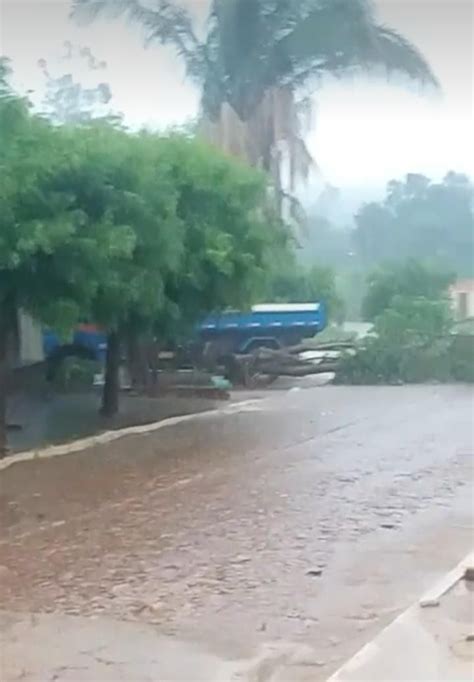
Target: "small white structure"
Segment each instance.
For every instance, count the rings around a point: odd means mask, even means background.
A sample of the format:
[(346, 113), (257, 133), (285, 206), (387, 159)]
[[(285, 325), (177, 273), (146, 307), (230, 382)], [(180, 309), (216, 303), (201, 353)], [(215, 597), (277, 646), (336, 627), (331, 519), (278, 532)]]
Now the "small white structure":
[(19, 341), (19, 354), (20, 362), (24, 365), (37, 363), (43, 361), (44, 357), (43, 350), (42, 330), (40, 325), (27, 314), (20, 312), (18, 321)]
[(44, 360), (42, 332), (41, 326), (32, 318), (21, 310), (18, 314), (17, 327), (17, 340), (14, 364), (18, 367), (22, 367), (38, 363)]
[(460, 279), (451, 286), (449, 291), (456, 317), (458, 320), (462, 320), (474, 317), (474, 279)]

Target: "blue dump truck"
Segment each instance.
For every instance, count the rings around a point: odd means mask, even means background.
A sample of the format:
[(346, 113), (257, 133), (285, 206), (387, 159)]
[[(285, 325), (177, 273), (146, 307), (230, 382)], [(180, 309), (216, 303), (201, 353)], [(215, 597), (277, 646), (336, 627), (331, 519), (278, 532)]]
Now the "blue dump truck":
[(297, 344), (305, 338), (310, 338), (323, 330), (327, 323), (325, 307), (321, 302), (300, 304), (263, 304), (253, 306), (250, 312), (246, 313), (236, 312), (225, 312), (218, 315), (212, 315), (203, 320), (198, 326), (198, 335), (203, 342), (216, 344), (222, 352), (229, 353), (249, 354), (258, 348), (264, 347), (276, 349)]
[[(193, 346), (198, 348), (198, 355), (218, 364), (221, 358), (233, 355), (251, 354), (259, 348), (276, 349), (300, 343), (303, 339), (312, 337), (323, 330), (327, 323), (326, 309), (322, 302), (298, 304), (265, 304), (253, 306), (249, 312), (225, 312), (209, 316), (197, 324)], [(103, 364), (107, 347), (106, 336), (97, 326), (89, 324), (81, 324), (76, 329), (71, 340), (67, 343), (62, 343), (58, 335), (51, 330), (45, 331), (43, 336), (44, 354), (52, 370), (67, 356), (74, 356), (97, 361)]]

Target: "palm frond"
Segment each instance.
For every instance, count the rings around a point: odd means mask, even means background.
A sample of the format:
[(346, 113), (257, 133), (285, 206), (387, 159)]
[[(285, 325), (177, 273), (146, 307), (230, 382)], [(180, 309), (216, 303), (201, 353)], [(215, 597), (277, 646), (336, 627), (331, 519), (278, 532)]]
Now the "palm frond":
[(399, 72), (407, 75), (412, 79), (438, 87), (439, 87), (439, 82), (429, 65), (424, 58), (420, 51), (409, 41), (393, 29), (382, 26), (378, 26), (374, 29), (375, 35), (375, 42), (373, 51), (371, 56), (369, 53), (369, 63), (382, 66), (386, 68), (388, 72)]
[(265, 90), (262, 86), (268, 57), (273, 43), (273, 36), (267, 18), (267, 13), (269, 0), (260, 0), (249, 2), (249, 0), (213, 0), (208, 25), (208, 34), (206, 43), (208, 58), (215, 66), (216, 70), (211, 77), (218, 78), (219, 87), (225, 98), (244, 120), (249, 116)]
[(195, 34), (191, 18), (187, 11), (177, 5), (171, 0), (158, 0), (155, 8), (150, 8), (138, 0), (73, 0), (71, 15), (77, 21), (83, 23), (89, 23), (101, 16), (105, 18), (115, 19), (123, 16), (131, 23), (138, 25), (144, 32), (146, 45), (156, 41), (164, 45), (172, 45), (185, 61), (188, 75), (201, 82), (207, 72), (204, 46), (200, 43)]
[(275, 57), (273, 63), (277, 66), (280, 53), (287, 55), (287, 62), (284, 69), (275, 68), (273, 75), (275, 83), (292, 84), (297, 87), (311, 77), (329, 74), (338, 76), (353, 70), (370, 70), (379, 67), (385, 68), (387, 73), (398, 72), (414, 80), (438, 86), (437, 81), (431, 69), (417, 48), (395, 31), (377, 24), (375, 20), (372, 5), (368, 0), (321, 0), (311, 3), (310, 11), (301, 13), (298, 21), (293, 23), (292, 29), (282, 33), (283, 37), (274, 43)]
[[(328, 74), (339, 76), (358, 69), (367, 71), (385, 69), (387, 73), (398, 72), (419, 82), (437, 85), (436, 79), (420, 52), (407, 40), (395, 31), (376, 23), (373, 0), (212, 0), (205, 41), (201, 44), (194, 33), (191, 17), (172, 0), (155, 0), (152, 7), (147, 0), (72, 0), (74, 18), (91, 21), (97, 16), (124, 17), (144, 29), (146, 41), (172, 45), (185, 60), (188, 73), (200, 82), (203, 119), (200, 128), (209, 139), (228, 153), (239, 156), (252, 165), (264, 168), (271, 175), (277, 196), (283, 197), (281, 184), (282, 144), (290, 165), (290, 192), (298, 179), (304, 179), (315, 165), (304, 143), (303, 115), (299, 110), (295, 93), (312, 78)], [(289, 213), (296, 215), (295, 203)]]

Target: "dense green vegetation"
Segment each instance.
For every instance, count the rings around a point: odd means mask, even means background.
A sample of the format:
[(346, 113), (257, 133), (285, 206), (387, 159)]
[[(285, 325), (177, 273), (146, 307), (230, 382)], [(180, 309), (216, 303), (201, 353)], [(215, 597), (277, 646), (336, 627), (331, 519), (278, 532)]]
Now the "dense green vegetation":
[(68, 331), (82, 317), (100, 324), (109, 334), (103, 412), (111, 416), (118, 408), (118, 376), (120, 341), (124, 338), (192, 324), (206, 311), (247, 305), (263, 290), (269, 253), (277, 242), (285, 245), (283, 230), (268, 210), (265, 179), (261, 175), (231, 160), (197, 140), (181, 135), (164, 137), (149, 133), (132, 134), (108, 122), (58, 126), (32, 113), (28, 102), (14, 94), (8, 84), (8, 63), (2, 61), (0, 77), (0, 135), (5, 142), (0, 151), (1, 186), (0, 191), (0, 355), (1, 368), (0, 451), (5, 449), (5, 389), (7, 368), (7, 348), (15, 331), (17, 310), (24, 309), (40, 321)]
[(381, 266), (369, 273), (367, 280), (367, 288), (365, 296), (362, 302), (362, 311), (363, 319), (367, 321), (373, 321), (388, 309), (392, 307), (395, 299), (406, 298), (414, 299), (423, 298), (430, 300), (443, 300), (447, 295), (448, 288), (455, 278), (454, 274), (449, 273), (415, 260), (409, 260), (398, 265), (391, 263)]
[(356, 229), (354, 235), (355, 246), (362, 263), (368, 268), (390, 261), (400, 262), (410, 259), (424, 260), (460, 276), (474, 276), (474, 220), (473, 215), (474, 187), (465, 175), (451, 172), (440, 182), (435, 182), (422, 175), (409, 173), (403, 181), (393, 181), (389, 183), (384, 201), (365, 205), (356, 216)]
[[(167, 135), (126, 131), (120, 116), (111, 117), (107, 106), (112, 93), (106, 82), (85, 88), (69, 74), (52, 74), (45, 59), (38, 61), (46, 82), (41, 116), (10, 88), (8, 62), (0, 59), (0, 306), (0, 455), (5, 449), (6, 377), (18, 310), (25, 310), (40, 322), (68, 333), (81, 318), (94, 321), (107, 331), (108, 343), (102, 410), (108, 417), (118, 410), (120, 348), (126, 345), (129, 351), (154, 338), (165, 341), (181, 339), (204, 313), (229, 307), (244, 308), (255, 300), (300, 301), (325, 300), (332, 320), (364, 318), (373, 322), (376, 334), (365, 342), (358, 359), (347, 358), (347, 380), (419, 380), (433, 377), (433, 368), (446, 366), (446, 337), (452, 326), (444, 291), (455, 276), (472, 274), (473, 226), (473, 186), (466, 177), (450, 172), (441, 183), (413, 173), (388, 185), (386, 199), (363, 206), (355, 218), (355, 229), (336, 227), (320, 216), (310, 216), (308, 233), (296, 248), (280, 216), (303, 223), (301, 209), (294, 195), (297, 179), (307, 179), (314, 163), (304, 143), (312, 102), (301, 99), (301, 86), (326, 75), (341, 76), (359, 69), (377, 74), (391, 72), (436, 86), (436, 79), (422, 55), (403, 37), (379, 23), (370, 1), (312, 2), (268, 0), (212, 0), (204, 35), (197, 36), (190, 14), (167, 0), (152, 5), (131, 0), (71, 0), (73, 18), (91, 20), (99, 15), (124, 16), (144, 29), (147, 40), (174, 46), (201, 92), (201, 116), (194, 129)], [(86, 48), (66, 44), (66, 61), (77, 55), (95, 72), (106, 67)], [(443, 377), (465, 374), (465, 362), (460, 359), (447, 368)], [(286, 185), (282, 173), (286, 160), (289, 172)]]
[[(178, 3), (168, 0), (151, 3), (127, 0), (72, 0), (72, 15), (78, 21), (92, 21), (99, 17), (115, 18), (122, 17), (142, 29), (146, 43), (171, 46), (184, 63), (188, 76), (200, 88), (202, 113), (199, 129), (205, 136), (222, 149), (266, 171), (280, 207), (286, 205), (296, 220), (301, 218), (301, 209), (293, 196), (297, 181), (306, 179), (315, 165), (304, 141), (311, 117), (312, 97), (304, 97), (303, 89), (309, 82), (315, 91), (324, 77), (344, 77), (358, 71), (369, 72), (376, 77), (396, 74), (403, 79), (437, 86), (436, 78), (417, 48), (395, 31), (379, 22), (373, 4), (367, 0), (312, 0), (210, 0), (209, 10), (198, 7), (204, 31), (197, 31), (191, 13)], [(281, 150), (282, 144), (290, 163), (288, 182), (283, 177)]]
[(337, 290), (335, 271), (331, 268), (314, 264), (310, 266), (299, 265), (293, 253), (284, 252), (283, 258), (278, 258), (278, 253), (274, 254), (275, 258), (269, 269), (269, 273), (266, 290), (268, 299), (277, 302), (305, 302), (324, 301), (327, 307), (328, 315), (331, 321), (340, 322), (344, 317), (344, 304)]
[(341, 383), (410, 383), (428, 381), (474, 381), (474, 336), (456, 328), (447, 294), (447, 287), (451, 278), (446, 274), (412, 261), (405, 264), (374, 272), (369, 279), (370, 283), (363, 305), (367, 318), (373, 322), (373, 332), (358, 344), (356, 353), (346, 356), (336, 380)]
[[(355, 226), (336, 225), (315, 212), (309, 216), (307, 233), (302, 241), (302, 247), (298, 254), (301, 261), (308, 266), (315, 261), (335, 270), (337, 290), (344, 301), (347, 319), (373, 319), (387, 303), (386, 296), (410, 292), (429, 297), (443, 293), (454, 279), (474, 276), (474, 186), (467, 176), (451, 172), (439, 183), (418, 174), (410, 174), (402, 181), (390, 181), (385, 200), (364, 204), (355, 215)], [(362, 301), (368, 291), (368, 296), (362, 306)]]

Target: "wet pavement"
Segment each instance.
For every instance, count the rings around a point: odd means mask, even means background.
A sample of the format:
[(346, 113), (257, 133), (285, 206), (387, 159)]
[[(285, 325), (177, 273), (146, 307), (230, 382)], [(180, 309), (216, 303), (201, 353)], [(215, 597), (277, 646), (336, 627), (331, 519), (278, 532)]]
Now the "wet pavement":
[(286, 679), (324, 679), (471, 549), (473, 516), (471, 500), (473, 477), (472, 389), (464, 386), (376, 387), (325, 387), (271, 394), (236, 413), (199, 419), (147, 435), (129, 437), (79, 453), (48, 460), (18, 463), (1, 472), (0, 608), (12, 612), (43, 612), (106, 617), (150, 623), (163, 635), (197, 642), (222, 658), (249, 657), (270, 642), (308, 643), (314, 653), (312, 665), (294, 665)]
[(9, 434), (9, 446), (13, 452), (45, 447), (49, 445), (70, 442), (76, 439), (92, 436), (108, 430), (114, 430), (133, 425), (145, 424), (181, 415), (194, 414), (213, 409), (223, 402), (206, 398), (188, 397), (180, 397), (169, 394), (155, 398), (126, 394), (120, 396), (120, 412), (112, 418), (103, 418), (100, 414), (101, 395), (99, 390), (67, 394), (54, 392), (45, 387), (33, 392), (18, 392), (9, 399), (9, 423), (22, 427), (12, 429)]
[(465, 579), (466, 571), (474, 572), (474, 553), (469, 555), (416, 603), (402, 614), (333, 675), (328, 682), (378, 682), (382, 679), (388, 682), (471, 682), (474, 676), (474, 583)]

